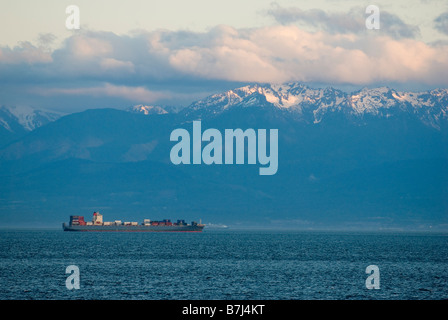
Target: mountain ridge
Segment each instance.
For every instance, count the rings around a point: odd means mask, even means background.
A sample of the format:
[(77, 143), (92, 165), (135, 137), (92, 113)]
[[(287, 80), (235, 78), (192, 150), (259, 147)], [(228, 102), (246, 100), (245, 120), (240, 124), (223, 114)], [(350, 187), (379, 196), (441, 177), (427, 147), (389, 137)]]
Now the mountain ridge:
[[(261, 84), (257, 83), (247, 85), (211, 95), (195, 101), (184, 107), (138, 104), (124, 109), (125, 111), (147, 115), (178, 113), (185, 117), (208, 117), (219, 114), (233, 107), (274, 107), (281, 110), (287, 110), (306, 121), (316, 124), (320, 122), (330, 113), (335, 113), (339, 112), (350, 118), (360, 120), (365, 116), (391, 117), (398, 113), (407, 113), (418, 118), (427, 125), (440, 129), (441, 122), (448, 120), (448, 89), (436, 89), (416, 92), (408, 91), (400, 91), (387, 87), (363, 88), (350, 92), (346, 92), (333, 87), (313, 88), (304, 83), (296, 82), (277, 84), (273, 83)], [(19, 128), (20, 133), (31, 131), (39, 127), (55, 120), (66, 114), (47, 111), (25, 106), (17, 107), (0, 106), (0, 128), (13, 132), (12, 127)]]
[(370, 89), (365, 88), (349, 93), (330, 87), (322, 89), (315, 89), (301, 83), (288, 83), (284, 84), (259, 84), (249, 85), (221, 93), (215, 94), (194, 102), (181, 111), (185, 116), (212, 116), (224, 112), (230, 108), (237, 107), (264, 106), (287, 110), (300, 115), (307, 121), (311, 123), (320, 123), (328, 113), (342, 112), (349, 117), (361, 119), (365, 115), (371, 115), (383, 117), (394, 116), (394, 112), (405, 112), (417, 117), (426, 124), (435, 128), (440, 129), (441, 122), (448, 120), (448, 89), (437, 89), (415, 93), (416, 92), (400, 92), (387, 87), (382, 87)]

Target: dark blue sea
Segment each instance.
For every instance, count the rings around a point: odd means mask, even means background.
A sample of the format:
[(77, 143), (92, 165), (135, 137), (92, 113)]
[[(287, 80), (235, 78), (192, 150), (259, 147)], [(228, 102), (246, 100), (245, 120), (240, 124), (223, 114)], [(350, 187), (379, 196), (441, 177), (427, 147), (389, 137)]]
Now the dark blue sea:
[[(173, 300), (189, 299), (250, 300), (267, 299), (272, 300), (373, 299), (404, 300), (448, 299), (448, 234), (385, 232), (251, 231), (222, 231), (206, 230), (202, 233), (78, 233), (59, 230), (0, 230), (0, 300), (49, 299), (92, 299)], [(66, 267), (74, 264), (79, 270), (79, 289), (69, 290), (66, 286)], [(366, 289), (366, 267), (375, 264), (378, 268), (379, 289)]]

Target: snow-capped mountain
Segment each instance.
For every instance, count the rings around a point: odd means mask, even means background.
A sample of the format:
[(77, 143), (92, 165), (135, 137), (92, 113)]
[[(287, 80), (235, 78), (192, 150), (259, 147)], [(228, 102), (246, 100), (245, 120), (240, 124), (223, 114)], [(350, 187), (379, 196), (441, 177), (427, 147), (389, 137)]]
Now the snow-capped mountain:
[(59, 118), (62, 114), (58, 113), (45, 111), (32, 108), (28, 106), (0, 106), (0, 125), (4, 128), (9, 131), (14, 131), (13, 127), (17, 124), (22, 128), (27, 131), (31, 131), (46, 124), (55, 120)]
[(140, 113), (145, 115), (160, 114), (165, 114), (169, 112), (164, 108), (160, 106), (152, 106), (140, 105), (136, 105), (128, 108), (127, 111), (134, 113)]
[(39, 110), (26, 106), (0, 106), (0, 146), (5, 145), (31, 131), (48, 123), (56, 120), (62, 116), (62, 114), (58, 113)]
[(183, 111), (185, 115), (194, 116), (201, 118), (220, 114), (233, 107), (271, 107), (297, 114), (304, 120), (311, 123), (318, 123), (331, 113), (342, 113), (347, 117), (356, 121), (368, 115), (388, 118), (404, 112), (417, 117), (426, 124), (439, 129), (441, 121), (448, 120), (448, 89), (439, 89), (423, 92), (400, 92), (387, 87), (369, 89), (365, 88), (350, 94), (334, 88), (315, 89), (300, 83), (287, 83), (285, 84), (259, 84), (249, 85), (210, 96), (193, 103)]

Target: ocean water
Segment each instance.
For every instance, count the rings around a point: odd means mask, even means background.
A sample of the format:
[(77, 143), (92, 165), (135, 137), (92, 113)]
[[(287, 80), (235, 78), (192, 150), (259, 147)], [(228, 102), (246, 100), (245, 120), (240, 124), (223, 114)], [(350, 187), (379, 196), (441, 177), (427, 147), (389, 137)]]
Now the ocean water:
[[(448, 298), (448, 234), (414, 233), (392, 233), (284, 231), (222, 231), (206, 230), (202, 233), (78, 233), (59, 230), (0, 230), (0, 300), (52, 299), (149, 300), (211, 299), (228, 300), (262, 300), (381, 299), (401, 300), (428, 299), (435, 300)], [(69, 290), (66, 286), (66, 268), (72, 264), (79, 268), (80, 288)], [(366, 267), (375, 264), (379, 270), (379, 289), (366, 289)]]

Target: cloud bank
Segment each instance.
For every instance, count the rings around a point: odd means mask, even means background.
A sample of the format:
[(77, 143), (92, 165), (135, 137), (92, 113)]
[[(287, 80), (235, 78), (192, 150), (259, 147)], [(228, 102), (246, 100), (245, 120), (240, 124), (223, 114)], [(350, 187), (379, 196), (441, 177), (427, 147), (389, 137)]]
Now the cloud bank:
[[(169, 102), (199, 98), (206, 92), (212, 92), (227, 84), (250, 82), (279, 82), (298, 81), (337, 85), (349, 84), (359, 86), (394, 83), (412, 83), (424, 86), (448, 87), (448, 44), (427, 44), (415, 38), (419, 30), (405, 24), (397, 16), (383, 14), (386, 20), (392, 21), (389, 32), (380, 32), (358, 28), (358, 22), (317, 10), (305, 12), (278, 8), (269, 12), (283, 24), (249, 29), (238, 29), (225, 25), (217, 26), (206, 32), (174, 31), (166, 30), (138, 31), (125, 35), (89, 30), (81, 30), (65, 40), (62, 47), (50, 52), (46, 45), (34, 45), (28, 42), (21, 43), (15, 47), (0, 47), (0, 81), (3, 87), (2, 96), (7, 97), (9, 92), (20, 92), (42, 98), (71, 96), (98, 97), (102, 96), (132, 103), (154, 103), (161, 100)], [(318, 24), (319, 31), (311, 31), (285, 22), (298, 20)], [(443, 32), (445, 18), (441, 16), (437, 23)], [(44, 43), (52, 40), (51, 35), (45, 35)]]

